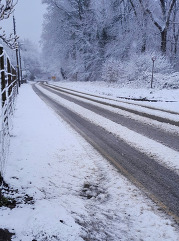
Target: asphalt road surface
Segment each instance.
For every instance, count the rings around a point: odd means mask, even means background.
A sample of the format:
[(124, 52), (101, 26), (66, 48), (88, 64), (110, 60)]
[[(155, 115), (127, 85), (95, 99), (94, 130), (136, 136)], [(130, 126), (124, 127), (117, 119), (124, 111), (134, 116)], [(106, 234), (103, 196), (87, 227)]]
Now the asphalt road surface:
[[(101, 127), (97, 126), (89, 121), (63, 106), (42, 92), (33, 84), (33, 89), (39, 96), (43, 100), (58, 114), (77, 131), (96, 149), (109, 161), (118, 169), (120, 173), (128, 178), (131, 182), (144, 191), (146, 195), (154, 201), (158, 206), (162, 210), (173, 218), (179, 224), (179, 176), (173, 171), (157, 162), (153, 159), (145, 154), (137, 150), (119, 138), (110, 133)], [(41, 84), (42, 87), (49, 91), (54, 93), (60, 97), (79, 105), (115, 122), (127, 127), (127, 128), (135, 131), (161, 143), (179, 152), (179, 138), (177, 135), (165, 132), (153, 126), (138, 122), (132, 119), (105, 109), (105, 104), (103, 107), (95, 106), (95, 104), (84, 102), (84, 96), (80, 99), (75, 99), (74, 95), (79, 95), (79, 93), (66, 90), (63, 88), (51, 87)], [(154, 115), (150, 115), (150, 118), (156, 120), (167, 123), (167, 119), (157, 117)], [(92, 99), (92, 96), (86, 95), (87, 99)], [(177, 124), (176, 120), (175, 122), (170, 121), (170, 124)], [(145, 114), (139, 113), (140, 116), (145, 116)], [(128, 109), (130, 113), (135, 111)]]

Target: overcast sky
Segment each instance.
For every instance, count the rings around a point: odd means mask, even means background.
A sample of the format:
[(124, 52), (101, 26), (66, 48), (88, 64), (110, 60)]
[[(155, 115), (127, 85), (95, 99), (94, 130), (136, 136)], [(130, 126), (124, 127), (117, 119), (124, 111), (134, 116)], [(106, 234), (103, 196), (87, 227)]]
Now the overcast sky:
[[(16, 5), (14, 14), (16, 19), (16, 27), (17, 35), (22, 39), (27, 38), (31, 40), (33, 42), (39, 45), (39, 42), (42, 30), (43, 15), (45, 12), (45, 5), (41, 4), (41, 0), (18, 0), (18, 4)], [(12, 14), (11, 17), (7, 20), (5, 20), (1, 21), (1, 25), (6, 32), (8, 33), (13, 32), (13, 25)]]

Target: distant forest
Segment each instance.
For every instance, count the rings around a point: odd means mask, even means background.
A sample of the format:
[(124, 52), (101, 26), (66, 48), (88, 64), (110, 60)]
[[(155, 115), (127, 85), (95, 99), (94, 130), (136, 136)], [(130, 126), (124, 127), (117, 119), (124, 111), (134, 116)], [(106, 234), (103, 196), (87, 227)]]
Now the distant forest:
[(143, 56), (155, 56), (168, 62), (168, 70), (172, 68), (174, 70), (179, 71), (179, 53), (178, 49), (179, 45), (179, 1), (175, 0), (64, 0), (42, 0), (42, 2), (48, 6), (44, 20), (42, 37), (43, 57), (45, 64), (51, 72), (59, 74), (63, 79), (82, 80), (88, 81), (101, 79), (106, 66), (117, 64), (118, 65), (128, 62), (146, 58)]

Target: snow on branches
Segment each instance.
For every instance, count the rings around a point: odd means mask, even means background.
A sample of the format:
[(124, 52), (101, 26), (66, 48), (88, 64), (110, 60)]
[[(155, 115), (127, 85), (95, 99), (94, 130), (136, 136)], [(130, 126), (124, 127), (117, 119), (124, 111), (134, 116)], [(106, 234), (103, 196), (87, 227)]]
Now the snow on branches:
[[(18, 0), (5, 0), (7, 1), (3, 0), (0, 0), (0, 21), (4, 20), (5, 19), (9, 18), (9, 17), (12, 13), (14, 10), (15, 5), (17, 4)], [(10, 34), (10, 36), (7, 36), (5, 32), (5, 31), (2, 30), (2, 27), (0, 27), (0, 39), (5, 43), (11, 48), (13, 49), (17, 47), (16, 44), (16, 42), (18, 38), (16, 35)]]
[(0, 0), (0, 21), (4, 19), (10, 18), (9, 17), (10, 15), (13, 11), (14, 7), (17, 3), (17, 0), (16, 1), (12, 0), (8, 0), (4, 1), (5, 0)]

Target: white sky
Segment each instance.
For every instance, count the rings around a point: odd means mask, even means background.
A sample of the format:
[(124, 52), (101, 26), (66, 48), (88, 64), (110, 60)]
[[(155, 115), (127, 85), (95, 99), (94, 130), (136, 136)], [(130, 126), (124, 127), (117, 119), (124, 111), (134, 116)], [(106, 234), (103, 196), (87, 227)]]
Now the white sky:
[[(39, 42), (42, 30), (43, 15), (45, 12), (45, 5), (41, 4), (41, 0), (18, 0), (18, 4), (16, 5), (14, 14), (16, 19), (16, 25), (17, 35), (22, 39), (27, 38), (33, 42), (39, 45)], [(13, 23), (12, 16), (7, 20), (1, 21), (1, 25), (6, 32), (8, 33), (13, 32)]]

